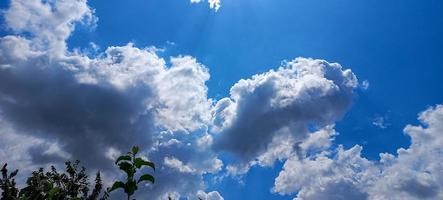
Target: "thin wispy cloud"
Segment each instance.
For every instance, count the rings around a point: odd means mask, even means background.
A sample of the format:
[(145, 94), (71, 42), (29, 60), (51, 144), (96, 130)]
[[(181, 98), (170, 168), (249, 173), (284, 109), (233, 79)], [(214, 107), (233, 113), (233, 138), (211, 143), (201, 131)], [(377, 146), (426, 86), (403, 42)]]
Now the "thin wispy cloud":
[[(210, 8), (216, 11), (216, 12), (220, 9), (221, 5), (221, 1), (219, 0), (207, 0), (207, 2), (209, 6), (209, 8)], [(200, 3), (206, 1), (204, 0), (190, 0), (191, 3)]]
[(386, 122), (386, 118), (384, 117), (375, 117), (372, 123), (375, 126), (379, 128), (384, 129), (388, 127), (390, 125)]

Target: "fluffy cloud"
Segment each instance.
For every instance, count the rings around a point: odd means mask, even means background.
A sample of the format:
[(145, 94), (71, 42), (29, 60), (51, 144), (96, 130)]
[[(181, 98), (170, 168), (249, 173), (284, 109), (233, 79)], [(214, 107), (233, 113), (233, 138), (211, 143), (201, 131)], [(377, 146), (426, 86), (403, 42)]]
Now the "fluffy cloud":
[(222, 161), (217, 158), (215, 154), (211, 153), (209, 146), (205, 147), (198, 147), (198, 141), (206, 135), (204, 134), (193, 133), (192, 135), (185, 134), (177, 135), (178, 134), (163, 133), (156, 139), (157, 142), (153, 147), (148, 156), (152, 160), (159, 165), (159, 169), (155, 175), (156, 177), (156, 184), (152, 185), (149, 192), (151, 195), (161, 197), (166, 200), (168, 195), (174, 197), (187, 196), (192, 199), (196, 197), (198, 190), (204, 189), (204, 183), (202, 175), (210, 173), (217, 173), (222, 169), (223, 165)]
[[(203, 188), (202, 174), (216, 172), (223, 166), (222, 162), (207, 150), (208, 146), (197, 149), (192, 146), (183, 145), (171, 147), (162, 146), (165, 137), (172, 141), (194, 143), (210, 138), (205, 132), (211, 116), (209, 112), (212, 102), (207, 96), (207, 88), (205, 83), (209, 78), (208, 69), (193, 58), (188, 56), (171, 57), (169, 65), (163, 58), (158, 56), (154, 48), (138, 48), (130, 43), (124, 46), (112, 46), (92, 58), (77, 51), (71, 52), (66, 49), (66, 41), (77, 24), (94, 25), (96, 18), (85, 0), (49, 1), (35, 0), (31, 1), (11, 0), (9, 8), (4, 13), (5, 22), (11, 34), (0, 38), (0, 113), (2, 126), (1, 159), (14, 164), (27, 163), (30, 169), (51, 163), (57, 163), (69, 159), (80, 159), (90, 170), (101, 169), (111, 178), (117, 175), (107, 167), (113, 166), (111, 158), (137, 144), (163, 169), (156, 173), (159, 181), (154, 188), (145, 188), (158, 192), (151, 192), (159, 198), (163, 195), (167, 186), (172, 194), (194, 195)], [(193, 174), (171, 168), (171, 162), (162, 162), (173, 157), (179, 161), (193, 167)], [(192, 137), (176, 136), (177, 132), (188, 134), (192, 132)], [(186, 187), (170, 187), (172, 183)], [(186, 151), (190, 154), (179, 154)]]
[(34, 59), (28, 59), (26, 63), (17, 64), (12, 63), (10, 68), (0, 69), (0, 107), (6, 120), (12, 123), (16, 129), (21, 129), (25, 133), (44, 138), (56, 139), (66, 150), (72, 154), (74, 159), (79, 158), (95, 166), (106, 164), (106, 160), (99, 160), (104, 156), (100, 156), (106, 147), (127, 148), (132, 144), (137, 144), (145, 147), (151, 143), (150, 135), (152, 131), (153, 114), (147, 111), (144, 100), (152, 94), (152, 89), (148, 87), (136, 87), (123, 92), (108, 86), (78, 83), (72, 71), (63, 67), (64, 62), (46, 62), (47, 58), (45, 54)]
[(311, 129), (320, 129), (333, 123), (341, 117), (351, 104), (354, 90), (358, 84), (355, 75), (348, 69), (343, 69), (338, 63), (329, 63), (323, 60), (318, 60), (302, 58), (297, 58), (276, 71), (272, 70), (266, 73), (255, 75), (251, 79), (241, 80), (231, 88), (230, 97), (219, 100), (213, 109), (213, 130), (219, 132), (216, 136), (214, 142), (214, 149), (230, 152), (247, 161), (255, 158), (273, 146), (280, 149), (291, 144), (278, 144), (279, 140), (292, 140), (293, 144), (306, 138)]
[(298, 191), (297, 199), (367, 199), (367, 194), (360, 190), (362, 190), (357, 183), (369, 182), (371, 176), (367, 177), (367, 173), (371, 170), (372, 162), (360, 157), (361, 147), (357, 146), (345, 151), (341, 146), (337, 151), (333, 158), (329, 158), (327, 153), (323, 152), (311, 158), (301, 159), (297, 157), (292, 157), (285, 162), (283, 170), (275, 180), (275, 185), (273, 190), (281, 194), (291, 194)]
[(201, 128), (206, 129), (211, 117), (210, 112), (208, 112), (212, 105), (212, 100), (207, 98), (207, 88), (205, 83), (210, 77), (207, 68), (197, 62), (194, 58), (188, 56), (172, 58), (171, 60), (172, 66), (164, 73), (160, 74), (156, 84), (160, 100), (162, 103), (156, 111), (156, 122), (161, 126), (169, 130), (178, 131), (193, 131)]
[(282, 194), (290, 194), (297, 193), (296, 199), (441, 199), (443, 195), (443, 169), (443, 125), (443, 106), (439, 105), (423, 112), (419, 115), (419, 119), (425, 126), (419, 126), (407, 125), (404, 130), (407, 135), (411, 137), (411, 144), (408, 149), (399, 148), (397, 156), (385, 153), (380, 154), (380, 161), (370, 161), (361, 157), (361, 147), (357, 145), (347, 150), (340, 146), (337, 150), (327, 150), (327, 146), (321, 151), (313, 155), (300, 157), (291, 157), (285, 163), (283, 169), (276, 179), (273, 191)]
[(406, 149), (401, 148), (397, 150), (398, 157), (387, 154), (382, 154), (383, 167), (382, 176), (374, 185), (370, 192), (374, 199), (443, 199), (443, 141), (443, 105), (438, 105), (421, 113), (418, 118), (424, 126), (419, 126), (407, 125), (403, 131), (411, 138), (411, 145)]
[(66, 45), (65, 41), (70, 35), (74, 28), (76, 23), (94, 24), (97, 21), (93, 14), (93, 10), (86, 4), (87, 0), (52, 1), (44, 3), (40, 0), (14, 0), (10, 2), (10, 6), (4, 13), (5, 20), (7, 28), (17, 33), (31, 34), (34, 47), (41, 49), (46, 49), (51, 52), (51, 56), (63, 56), (66, 51)]

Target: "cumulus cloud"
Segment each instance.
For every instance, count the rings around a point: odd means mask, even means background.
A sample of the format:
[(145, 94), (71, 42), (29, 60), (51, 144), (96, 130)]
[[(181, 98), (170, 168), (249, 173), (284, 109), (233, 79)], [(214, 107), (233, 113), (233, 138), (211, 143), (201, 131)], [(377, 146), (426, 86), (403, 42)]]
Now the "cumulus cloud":
[(168, 158), (170, 157), (166, 157), (165, 156), (164, 161), (165, 166), (178, 170), (180, 172), (187, 173), (191, 173), (195, 172), (195, 169), (187, 165), (183, 164), (183, 162), (179, 160), (174, 157)]
[(249, 161), (267, 151), (269, 145), (281, 148), (280, 144), (271, 144), (277, 142), (276, 136), (286, 140), (291, 140), (295, 143), (307, 137), (311, 129), (319, 129), (332, 124), (342, 116), (351, 104), (354, 91), (358, 84), (355, 76), (350, 69), (343, 69), (338, 63), (329, 63), (323, 60), (297, 58), (279, 69), (256, 75), (249, 79), (242, 79), (231, 88), (230, 97), (219, 100), (213, 109), (213, 130), (219, 132), (215, 137), (214, 146), (216, 150), (231, 152), (243, 160)]
[(17, 65), (0, 71), (0, 92), (2, 96), (0, 104), (4, 117), (16, 127), (24, 132), (44, 138), (49, 138), (58, 140), (68, 152), (72, 153), (75, 158), (82, 158), (85, 162), (93, 164), (97, 167), (106, 163), (106, 160), (99, 160), (104, 148), (115, 146), (119, 148), (127, 148), (132, 144), (137, 144), (145, 147), (151, 143), (149, 136), (152, 131), (152, 113), (147, 112), (143, 100), (152, 93), (150, 88), (136, 88), (123, 92), (104, 86), (79, 83), (70, 71), (43, 61), (39, 67), (37, 60), (30, 60), (24, 65)]
[(370, 191), (374, 198), (379, 199), (391, 198), (392, 199), (439, 199), (443, 198), (443, 168), (443, 105), (438, 105), (428, 109), (420, 114), (418, 118), (423, 125), (416, 126), (412, 125), (407, 125), (404, 130), (405, 134), (411, 138), (411, 145), (406, 149), (401, 148), (397, 150), (398, 157), (387, 154), (383, 155), (384, 159), (386, 163), (383, 169), (382, 176), (375, 184), (375, 186)]
[(356, 146), (348, 150), (344, 150), (342, 146), (337, 150), (336, 154), (333, 158), (329, 158), (327, 153), (323, 152), (318, 154), (313, 158), (301, 159), (297, 157), (292, 157), (285, 162), (283, 170), (275, 180), (275, 185), (273, 190), (281, 194), (291, 194), (298, 191), (297, 199), (366, 199), (368, 195), (361, 190), (356, 182), (369, 182), (371, 177), (367, 177), (366, 172), (371, 171), (372, 163), (365, 159), (360, 157), (361, 150), (361, 146)]
[(441, 134), (443, 130), (443, 105), (438, 105), (423, 112), (419, 115), (419, 119), (424, 126), (407, 125), (404, 131), (411, 139), (411, 145), (406, 149), (400, 148), (397, 152), (397, 156), (386, 153), (380, 154), (380, 161), (370, 161), (360, 156), (362, 148), (357, 145), (350, 149), (345, 149), (341, 146), (335, 150), (325, 150), (309, 156), (289, 158), (285, 163), (283, 169), (275, 180), (273, 191), (282, 194), (297, 194), (295, 199), (441, 199), (443, 195), (443, 173), (443, 138)]
[(206, 129), (211, 117), (209, 111), (212, 105), (212, 100), (207, 98), (207, 88), (205, 83), (209, 78), (210, 76), (207, 68), (196, 61), (196, 59), (189, 56), (184, 57), (179, 57), (171, 58), (171, 66), (166, 73), (161, 73), (157, 81), (157, 88), (161, 104), (156, 111), (156, 122), (161, 126), (169, 130), (178, 131), (193, 131), (199, 129)]
[(94, 11), (86, 4), (87, 0), (54, 1), (42, 3), (42, 0), (12, 0), (9, 7), (4, 13), (4, 17), (7, 28), (17, 33), (31, 34), (32, 38), (33, 46), (40, 49), (46, 49), (51, 52), (51, 56), (63, 56), (66, 51), (66, 45), (65, 41), (70, 35), (74, 28), (76, 23), (93, 24), (98, 20), (93, 16)]
[(203, 147), (199, 147), (198, 144), (201, 138), (205, 137), (205, 134), (194, 134), (190, 135), (186, 134), (176, 135), (165, 133), (156, 138), (158, 142), (153, 146), (153, 150), (148, 154), (149, 158), (160, 165), (159, 170), (156, 170), (162, 173), (156, 173), (156, 184), (153, 185), (150, 194), (157, 196), (161, 196), (166, 200), (168, 195), (177, 197), (182, 196), (187, 196), (194, 199), (198, 191), (204, 188), (204, 183), (202, 175), (211, 173), (214, 174), (219, 172), (223, 168), (223, 163), (215, 154), (210, 151), (209, 146)]
[[(209, 112), (212, 102), (207, 96), (207, 88), (205, 83), (209, 78), (208, 69), (190, 56), (171, 57), (168, 64), (164, 59), (158, 56), (155, 48), (139, 48), (130, 43), (124, 46), (112, 46), (92, 57), (77, 51), (67, 51), (66, 42), (76, 25), (83, 24), (91, 26), (97, 21), (92, 9), (88, 6), (86, 0), (48, 1), (34, 0), (30, 1), (12, 0), (4, 15), (7, 29), (12, 33), (0, 38), (0, 109), (2, 128), (1, 155), (2, 161), (17, 163), (27, 163), (30, 168), (72, 159), (81, 159), (83, 164), (92, 170), (100, 169), (112, 177), (117, 175), (107, 167), (112, 166), (112, 158), (134, 145), (140, 146), (163, 170), (155, 174), (161, 180), (153, 190), (157, 190), (156, 197), (160, 198), (165, 190), (161, 188), (170, 186), (169, 180), (187, 187), (170, 187), (176, 195), (194, 193), (203, 188), (202, 174), (216, 172), (224, 165), (205, 147), (194, 150), (193, 146), (181, 146), (169, 149), (160, 145), (165, 134), (170, 136), (169, 140), (175, 139), (177, 132), (188, 133), (196, 133), (185, 141), (195, 143), (204, 136), (208, 137), (206, 131), (210, 116)], [(163, 160), (172, 156), (187, 164), (192, 162), (193, 168), (192, 179), (186, 177), (187, 171), (177, 171)], [(194, 153), (186, 154), (176, 153), (185, 151)], [(16, 157), (5, 156), (10, 154)]]

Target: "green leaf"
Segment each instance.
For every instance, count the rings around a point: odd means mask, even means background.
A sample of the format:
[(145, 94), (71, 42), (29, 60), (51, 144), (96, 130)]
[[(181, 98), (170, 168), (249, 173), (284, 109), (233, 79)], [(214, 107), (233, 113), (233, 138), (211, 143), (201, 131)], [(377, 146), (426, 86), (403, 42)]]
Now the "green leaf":
[(121, 161), (125, 160), (126, 161), (131, 161), (131, 156), (127, 155), (123, 155), (119, 157), (118, 157), (116, 161), (115, 160), (115, 164), (116, 164)]
[(48, 194), (50, 199), (52, 199), (62, 190), (58, 187), (55, 187), (51, 189)]
[(134, 155), (138, 153), (139, 151), (139, 147), (135, 146), (132, 147), (132, 152)]
[(119, 188), (125, 189), (125, 185), (124, 183), (120, 181), (116, 181), (109, 190), (109, 192), (111, 192)]
[(134, 181), (128, 181), (126, 184), (125, 188), (125, 192), (130, 196), (138, 189), (137, 186), (136, 182)]
[(129, 177), (133, 177), (134, 173), (135, 173), (133, 167), (133, 165), (127, 162), (121, 162), (118, 164), (121, 170), (125, 171), (128, 175)]
[(152, 175), (148, 174), (143, 174), (145, 175), (142, 175), (139, 179), (137, 183), (139, 183), (143, 181), (150, 181), (152, 183), (156, 182), (155, 181), (155, 179)]
[(152, 162), (147, 161), (141, 158), (136, 158), (134, 163), (135, 167), (140, 168), (143, 166), (147, 166), (151, 167), (155, 172), (155, 164)]
[(10, 178), (12, 178), (16, 176), (18, 172), (18, 169), (14, 171), (10, 174)]

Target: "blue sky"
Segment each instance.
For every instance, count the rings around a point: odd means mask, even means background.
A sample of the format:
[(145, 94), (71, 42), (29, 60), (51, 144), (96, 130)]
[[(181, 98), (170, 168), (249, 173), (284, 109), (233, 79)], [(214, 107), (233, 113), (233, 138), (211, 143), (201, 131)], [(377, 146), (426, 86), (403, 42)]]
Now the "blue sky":
[[(206, 2), (192, 3), (186, 0), (135, 0), (131, 1), (110, 0), (86, 2), (98, 21), (92, 25), (76, 24), (75, 29), (66, 40), (66, 55), (78, 48), (91, 51), (91, 42), (100, 48), (87, 56), (100, 58), (101, 54), (110, 46), (124, 46), (131, 41), (136, 48), (155, 47), (163, 50), (154, 53), (164, 59), (168, 66), (173, 65), (169, 58), (188, 54), (209, 70), (210, 78), (205, 84), (207, 88), (207, 98), (213, 99), (213, 103), (230, 96), (229, 89), (241, 79), (249, 79), (254, 75), (277, 69), (282, 63), (300, 57), (326, 60), (330, 63), (339, 63), (345, 69), (351, 69), (360, 84), (353, 89), (352, 102), (343, 115), (333, 122), (338, 133), (329, 149), (333, 153), (341, 144), (345, 150), (359, 145), (363, 148), (361, 156), (375, 163), (379, 162), (379, 153), (387, 152), (397, 157), (397, 148), (410, 148), (411, 138), (402, 131), (409, 124), (415, 125), (424, 124), (417, 119), (419, 113), (443, 102), (442, 66), (443, 50), (443, 2), (438, 0), (422, 1), (407, 0), (403, 1), (287, 0), (222, 0), (220, 10), (210, 9)], [(285, 158), (267, 167), (252, 165), (246, 174), (229, 176), (224, 168), (218, 173), (203, 173), (204, 191), (218, 191), (224, 199), (292, 199), (297, 195), (298, 189), (284, 196), (272, 191), (276, 179), (289, 158)], [(38, 43), (31, 39), (41, 33), (32, 29), (14, 27), (13, 22), (6, 22), (7, 15), (3, 15), (1, 36), (18, 35), (29, 38), (32, 43)], [(227, 151), (215, 151), (215, 156), (222, 160), (225, 165), (240, 162)], [(22, 126), (6, 114), (3, 120), (17, 128)], [(12, 1), (1, 1), (1, 8), (6, 11)], [(432, 199), (441, 197), (441, 192), (428, 198)], [(3, 64), (12, 64), (4, 55)], [(370, 84), (366, 89), (362, 85), (364, 81)], [(209, 130), (210, 134), (217, 140), (218, 136)], [(442, 178), (437, 174), (431, 174), (432, 178)], [(437, 185), (443, 187), (441, 180)], [(409, 195), (412, 199), (419, 196)], [(229, 131), (222, 130), (221, 135)], [(376, 199), (369, 193), (370, 199)], [(435, 112), (441, 112), (436, 107)]]
[[(356, 128), (362, 134), (357, 137), (347, 137), (339, 142), (350, 145), (366, 143), (374, 151), (364, 153), (375, 157), (381, 152), (387, 151), (391, 152), (408, 144), (408, 139), (403, 137), (401, 131), (404, 125), (416, 119), (417, 113), (429, 106), (442, 102), (443, 98), (443, 85), (440, 84), (443, 67), (439, 62), (442, 55), (443, 36), (443, 3), (439, 1), (431, 1), (424, 3), (413, 1), (385, 1), (363, 2), (339, 1), (302, 1), (281, 0), (272, 2), (263, 0), (253, 1), (224, 0), (223, 7), (218, 12), (208, 9), (205, 4), (190, 4), (185, 1), (172, 2), (168, 1), (136, 1), (126, 2), (114, 0), (105, 2), (90, 2), (91, 7), (95, 8), (99, 21), (96, 30), (79, 30), (69, 41), (70, 47), (88, 46), (91, 41), (102, 47), (125, 44), (132, 41), (138, 46), (155, 46), (166, 50), (162, 55), (191, 55), (210, 68), (211, 78), (207, 83), (209, 90), (209, 97), (218, 99), (227, 95), (230, 87), (240, 79), (278, 67), (281, 61), (301, 57), (319, 58), (338, 63), (353, 70), (360, 80), (368, 80), (371, 88), (359, 94), (347, 117), (339, 125), (342, 134), (350, 133), (354, 136)], [(378, 130), (371, 126), (373, 118), (387, 115), (392, 125), (385, 130)], [(388, 137), (399, 141), (395, 144), (377, 144), (380, 137)]]

